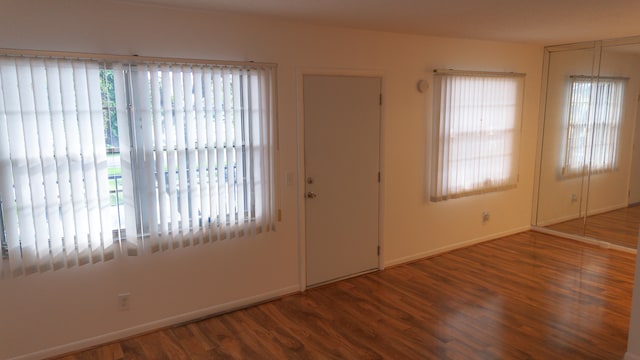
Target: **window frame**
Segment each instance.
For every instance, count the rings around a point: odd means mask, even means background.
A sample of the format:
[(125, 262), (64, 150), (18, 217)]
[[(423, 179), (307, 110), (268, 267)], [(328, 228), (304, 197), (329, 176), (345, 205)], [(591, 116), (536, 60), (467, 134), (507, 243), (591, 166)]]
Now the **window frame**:
[[(253, 109), (261, 114), (253, 116), (257, 119), (268, 118), (268, 124), (263, 125), (262, 120), (256, 120), (261, 124), (259, 148), (245, 150), (257, 154), (261, 160), (258, 178), (250, 179), (250, 189), (243, 189), (255, 196), (261, 195), (260, 225), (253, 225), (251, 229), (241, 229), (232, 236), (254, 236), (263, 232), (274, 231), (278, 204), (277, 191), (277, 177), (275, 173), (277, 166), (278, 135), (277, 98), (277, 64), (270, 63), (195, 60), (87, 54), (12, 50), (1, 50), (0, 56), (19, 58), (39, 58), (77, 62), (98, 63), (100, 71), (111, 69), (114, 63), (125, 64), (131, 68), (139, 64), (158, 63), (183, 66), (244, 69), (253, 76), (257, 77), (259, 84), (249, 83), (254, 88), (246, 91), (260, 98)], [(61, 258), (47, 260), (54, 264), (41, 266), (40, 256), (58, 256), (50, 249), (40, 249), (38, 254), (25, 254), (29, 257), (36, 257), (37, 264), (23, 263), (25, 249), (20, 238), (17, 239), (17, 247), (9, 244), (15, 240), (8, 241), (2, 203), (0, 201), (0, 277), (22, 275), (35, 272), (42, 272), (61, 267), (55, 263)], [(98, 258), (91, 257), (88, 262), (104, 261), (112, 259), (120, 254), (133, 255), (149, 252), (144, 239), (149, 237), (148, 233), (134, 230), (130, 233), (138, 232), (137, 241), (138, 251), (130, 251), (130, 244), (126, 244), (127, 231), (123, 221), (121, 226), (111, 229), (104, 242), (105, 255)], [(102, 105), (103, 135), (107, 138), (107, 118), (111, 113), (108, 96), (104, 94), (104, 89), (100, 88)], [(252, 207), (245, 207), (245, 214), (237, 215), (243, 223), (258, 223), (255, 200)], [(127, 108), (126, 121), (129, 128), (137, 126), (133, 113), (133, 105), (127, 95), (127, 101), (123, 106)], [(233, 214), (229, 212), (217, 225), (224, 227), (230, 225)], [(72, 261), (62, 260), (62, 266), (68, 267), (84, 264), (88, 261)], [(203, 231), (202, 227), (196, 229), (190, 228), (188, 238), (196, 237), (193, 233)], [(119, 192), (115, 191), (116, 203), (110, 206), (109, 210), (118, 205)], [(73, 252), (75, 249), (65, 249), (63, 244), (62, 254)], [(127, 152), (135, 152), (133, 141)], [(177, 247), (187, 246), (181, 238)], [(108, 181), (106, 187), (108, 193), (111, 193), (111, 185)], [(105, 143), (105, 150), (108, 154), (111, 147)], [(131, 190), (136, 193), (141, 191), (141, 186)], [(130, 81), (127, 90), (127, 92), (133, 90)], [(170, 237), (181, 236), (182, 230), (180, 234), (169, 234)], [(120, 158), (118, 167), (125, 167)], [(16, 254), (20, 254), (18, 259), (10, 259)], [(243, 141), (243, 148), (249, 146)], [(103, 72), (98, 76), (103, 80)], [(122, 150), (121, 146), (117, 146), (116, 150)], [(76, 251), (79, 246), (75, 243)], [(111, 173), (107, 176), (111, 180)], [(254, 188), (259, 186), (261, 190)]]
[[(511, 72), (494, 72), (450, 70), (434, 70), (434, 79), (432, 139), (432, 146), (430, 186), (430, 201), (435, 202), (492, 192), (502, 191), (515, 188), (519, 179), (519, 139), (521, 134), (523, 111), (525, 80), (526, 74)], [(503, 102), (500, 111), (508, 111), (509, 107), (513, 109), (513, 127), (503, 128), (508, 134), (504, 136), (502, 142), (512, 138), (510, 142), (510, 152), (502, 153), (503, 157), (509, 155), (509, 165), (503, 165), (510, 170), (502, 179), (494, 178), (476, 182), (460, 190), (456, 188), (451, 179), (452, 169), (451, 160), (447, 160), (451, 149), (452, 137), (459, 133), (447, 132), (460, 117), (461, 108), (468, 108), (472, 106), (463, 102), (462, 90), (452, 88), (461, 84), (452, 85), (444, 82), (452, 79), (466, 79), (490, 82), (492, 78), (506, 80), (514, 82), (513, 98), (509, 101)], [(482, 90), (479, 94), (481, 99), (476, 106), (483, 115), (487, 107), (495, 106), (488, 98)], [(478, 168), (483, 164), (481, 160), (476, 159), (474, 167)]]
[[(563, 150), (564, 154), (561, 166), (562, 177), (568, 179), (591, 174), (602, 174), (616, 171), (618, 165), (619, 151), (618, 143), (621, 135), (624, 105), (624, 99), (628, 78), (623, 77), (603, 76), (573, 75), (569, 77), (568, 88), (567, 112)], [(608, 148), (601, 154), (609, 158), (601, 163), (593, 164), (594, 150), (594, 142), (598, 135), (606, 135), (607, 132), (614, 135), (609, 136), (609, 141), (599, 146)], [(585, 109), (579, 109), (580, 104), (584, 105), (585, 101), (578, 102), (574, 101), (574, 95), (578, 84), (587, 85), (589, 94), (586, 103), (586, 115), (574, 116), (577, 112), (584, 112)], [(603, 110), (602, 105), (611, 105), (614, 100), (616, 109), (607, 108)], [(615, 119), (608, 117), (613, 109), (615, 113)], [(584, 133), (584, 138), (572, 135), (576, 133)], [(582, 147), (574, 145), (576, 141), (584, 143)], [(606, 128), (603, 134), (599, 131), (602, 127)], [(605, 90), (600, 86), (603, 84), (609, 88)], [(604, 92), (607, 96), (606, 100), (601, 97)], [(599, 115), (606, 113), (605, 118)]]

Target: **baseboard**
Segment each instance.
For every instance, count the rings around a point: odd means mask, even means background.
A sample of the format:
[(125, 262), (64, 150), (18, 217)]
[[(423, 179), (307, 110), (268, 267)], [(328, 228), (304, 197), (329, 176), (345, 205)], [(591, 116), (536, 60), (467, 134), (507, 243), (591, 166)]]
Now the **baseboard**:
[(630, 248), (618, 245), (605, 241), (580, 235), (577, 235), (554, 230), (548, 228), (536, 226), (532, 226), (532, 230), (538, 232), (555, 236), (585, 243), (598, 246), (602, 248), (615, 250), (633, 254), (637, 254), (637, 250)]
[(624, 360), (640, 360), (640, 355), (635, 354), (628, 352), (627, 352), (624, 357)]
[(538, 226), (542, 227), (546, 226), (550, 226), (562, 223), (580, 218), (580, 216), (570, 215), (566, 216), (552, 219), (544, 221), (538, 221)]
[[(553, 219), (545, 221), (538, 222), (538, 226), (549, 226), (577, 219), (583, 216), (569, 215), (562, 217)], [(621, 204), (612, 206), (593, 210), (587, 212), (587, 216), (593, 216), (625, 208), (629, 206), (626, 204)]]
[(152, 331), (170, 326), (236, 310), (279, 298), (283, 296), (299, 292), (301, 287), (294, 285), (249, 297), (217, 305), (143, 324), (94, 337), (85, 339), (59, 346), (31, 353), (8, 359), (9, 360), (34, 360), (57, 356), (89, 348)]
[(385, 262), (385, 267), (397, 265), (422, 259), (430, 257), (458, 249), (466, 247), (484, 242), (493, 240), (507, 236), (531, 230), (531, 226), (523, 226), (523, 227), (512, 229), (506, 231), (485, 236), (466, 241), (461, 242), (432, 250), (422, 252), (409, 256), (395, 259)]
[(626, 208), (628, 207), (628, 203), (623, 203), (621, 204), (612, 206), (593, 210), (589, 211), (587, 211), (587, 216), (592, 216), (597, 215), (608, 212)]

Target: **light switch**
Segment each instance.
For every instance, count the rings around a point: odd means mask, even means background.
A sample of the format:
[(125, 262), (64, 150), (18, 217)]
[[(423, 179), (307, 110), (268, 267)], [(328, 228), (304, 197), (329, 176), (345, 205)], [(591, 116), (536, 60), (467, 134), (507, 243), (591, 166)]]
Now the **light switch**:
[(288, 171), (286, 174), (286, 179), (285, 181), (287, 186), (291, 186), (294, 185), (295, 179), (295, 173), (291, 171)]

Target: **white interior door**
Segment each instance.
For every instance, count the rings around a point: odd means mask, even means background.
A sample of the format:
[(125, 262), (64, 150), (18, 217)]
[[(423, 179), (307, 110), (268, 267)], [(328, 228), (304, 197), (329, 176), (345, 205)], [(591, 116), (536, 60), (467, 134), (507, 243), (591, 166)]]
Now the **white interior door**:
[(372, 77), (336, 76), (314, 76), (303, 77), (305, 138), (306, 226), (306, 253), (307, 285), (312, 286), (378, 268), (379, 222), (379, 168), (381, 79)]
[(628, 203), (635, 205), (640, 204), (640, 98), (639, 96), (637, 106), (635, 131), (634, 136), (634, 142), (632, 154), (632, 159), (630, 179), (629, 188), (629, 199)]

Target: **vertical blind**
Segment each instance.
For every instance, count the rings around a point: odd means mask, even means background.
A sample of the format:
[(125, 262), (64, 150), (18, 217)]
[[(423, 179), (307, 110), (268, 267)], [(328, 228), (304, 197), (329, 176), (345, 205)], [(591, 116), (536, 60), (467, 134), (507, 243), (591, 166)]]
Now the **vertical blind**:
[(108, 215), (109, 198), (101, 100), (99, 83), (90, 79), (99, 79), (99, 68), (97, 63), (47, 59), (0, 58), (0, 197), (5, 238), (8, 254), (3, 257), (3, 268), (10, 266), (12, 272), (18, 274), (98, 261), (113, 256), (111, 232)]
[(587, 170), (595, 173), (615, 170), (617, 165), (618, 143), (622, 113), (622, 108), (626, 79), (601, 77), (597, 78), (586, 76), (571, 76), (569, 111), (565, 148), (565, 156), (562, 171), (564, 176), (577, 176), (585, 174)]
[(488, 73), (449, 71), (436, 71), (434, 75), (434, 150), (431, 191), (432, 202), (484, 192), (495, 191), (512, 187), (517, 184), (518, 154), (524, 80), (524, 75), (508, 73)]
[(275, 149), (274, 112), (274, 67), (269, 65), (145, 63), (102, 63), (98, 61), (0, 56), (0, 200), (2, 253), (0, 267), (1, 275), (20, 275), (108, 260), (124, 253), (131, 255), (172, 249), (256, 234), (274, 229), (275, 198), (274, 173)]

